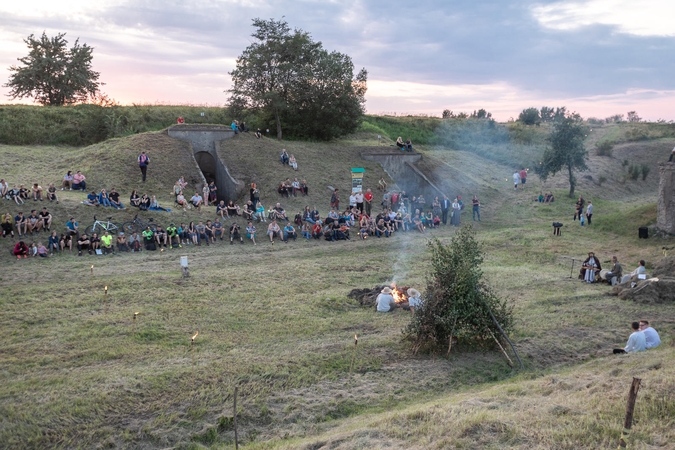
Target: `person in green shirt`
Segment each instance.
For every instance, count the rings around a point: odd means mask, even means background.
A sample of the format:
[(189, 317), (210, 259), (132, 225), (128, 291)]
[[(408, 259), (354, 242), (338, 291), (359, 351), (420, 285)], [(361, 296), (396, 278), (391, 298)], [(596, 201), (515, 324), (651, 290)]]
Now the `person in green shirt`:
[(177, 227), (172, 223), (167, 228), (166, 230), (169, 241), (169, 248), (173, 248), (173, 243), (175, 242), (177, 243), (179, 248), (181, 248), (182, 247), (179, 236)]
[(100, 237), (100, 241), (103, 253), (106, 254), (112, 253), (115, 254), (114, 249), (112, 245), (112, 242), (113, 238), (108, 231), (104, 231), (106, 232)]
[[(146, 230), (145, 229), (142, 233), (146, 248), (146, 250), (150, 250), (151, 243), (154, 248), (154, 233), (147, 225)], [(152, 248), (153, 251), (155, 249), (153, 248)]]

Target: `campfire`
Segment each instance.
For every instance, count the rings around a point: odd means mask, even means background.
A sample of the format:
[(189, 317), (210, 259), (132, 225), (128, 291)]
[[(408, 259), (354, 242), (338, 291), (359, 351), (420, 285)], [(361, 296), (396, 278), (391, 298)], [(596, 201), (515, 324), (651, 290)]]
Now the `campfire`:
[(388, 286), (384, 285), (376, 286), (372, 288), (354, 289), (348, 294), (348, 297), (359, 301), (362, 306), (375, 306), (377, 297), (381, 292), (384, 287), (390, 287), (392, 290), (392, 295), (397, 305), (401, 306), (404, 309), (408, 309), (408, 300), (407, 291), (410, 286), (397, 286), (394, 282)]

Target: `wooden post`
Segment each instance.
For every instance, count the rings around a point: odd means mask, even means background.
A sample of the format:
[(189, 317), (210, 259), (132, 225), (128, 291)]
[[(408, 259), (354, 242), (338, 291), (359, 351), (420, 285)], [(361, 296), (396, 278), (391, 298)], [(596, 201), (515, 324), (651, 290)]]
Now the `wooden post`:
[(237, 421), (237, 398), (238, 388), (239, 387), (235, 386), (234, 391), (234, 397), (233, 418), (234, 437), (235, 443), (235, 450), (238, 450), (238, 442)]
[(641, 381), (641, 379), (634, 377), (629, 392), (624, 423), (624, 427), (622, 431), (619, 443), (618, 449), (626, 448), (627, 446), (626, 440), (630, 432), (631, 426), (632, 428), (633, 414), (636, 400)]

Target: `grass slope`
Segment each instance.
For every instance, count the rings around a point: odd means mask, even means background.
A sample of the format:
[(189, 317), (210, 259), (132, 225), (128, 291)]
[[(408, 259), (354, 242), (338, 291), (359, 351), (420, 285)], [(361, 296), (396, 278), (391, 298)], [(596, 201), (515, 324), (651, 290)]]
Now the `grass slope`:
[[(592, 248), (604, 263), (615, 253), (629, 270), (642, 257), (650, 269), (659, 258), (663, 241), (639, 240), (633, 226), (653, 219), (653, 204), (598, 195), (600, 207), (592, 227), (580, 227), (570, 221), (572, 202), (560, 195), (552, 206), (531, 202), (540, 185), (516, 192), (494, 172), (503, 168), (469, 153), (422, 148), (427, 158), (447, 162), (448, 175), (461, 166), (463, 190), (482, 189), (488, 201), (477, 231), (486, 251), (485, 275), (498, 294), (512, 299), (517, 317), (513, 338), (526, 365), (525, 372), (512, 371), (499, 352), (474, 353), (459, 345), (449, 359), (411, 355), (400, 333), (410, 317), (403, 311), (381, 316), (345, 297), (352, 288), (371, 287), (395, 278), (401, 283), (423, 287), (428, 266), (424, 236), (416, 233), (336, 243), (300, 241), (288, 244), (224, 245), (109, 257), (60, 256), (43, 260), (4, 261), (0, 281), (0, 327), (6, 336), (0, 354), (0, 438), (6, 448), (61, 448), (105, 446), (111, 448), (231, 448), (233, 440), (231, 413), (233, 387), (239, 386), (239, 437), (246, 448), (573, 448), (601, 448), (614, 443), (622, 422), (623, 397), (633, 375), (646, 379), (638, 404), (632, 446), (664, 445), (672, 439), (673, 347), (675, 328), (675, 305), (638, 305), (607, 296), (607, 286), (588, 285), (569, 278), (571, 257), (580, 258)], [(159, 133), (114, 141), (79, 152), (65, 148), (69, 159), (53, 157), (55, 149), (0, 147), (4, 155), (12, 155), (7, 173), (14, 177), (35, 172), (47, 178), (50, 161), (59, 161), (58, 176), (75, 161), (107, 152), (118, 157), (91, 169), (91, 182), (135, 185), (140, 175), (134, 161), (144, 139), (153, 140), (151, 176), (165, 199), (179, 172), (190, 176), (191, 162), (174, 160), (182, 147)], [(297, 156), (301, 174), (309, 181), (313, 196), (285, 201), (291, 211), (315, 202), (323, 212), (328, 200), (327, 183), (347, 190), (351, 165), (365, 166), (367, 185), (373, 185), (383, 171), (358, 158), (359, 140), (329, 144), (285, 143), (286, 148)], [(277, 162), (279, 143), (242, 136), (226, 142), (219, 151), (237, 178), (262, 183), (265, 207), (275, 198), (277, 182), (295, 172)], [(662, 335), (663, 347), (635, 357), (612, 358), (607, 351), (626, 342), (629, 320), (649, 318)], [(69, 195), (61, 205), (51, 205), (61, 222), (68, 213), (84, 218), (91, 210)], [(213, 218), (213, 211), (162, 214), (163, 221)], [(184, 280), (180, 277), (179, 255), (189, 255), (192, 278)], [(563, 236), (553, 238), (549, 222), (563, 218)], [(446, 241), (454, 233), (450, 227), (431, 233)], [(358, 353), (352, 354), (354, 332), (359, 335)], [(193, 349), (189, 338), (199, 329)], [(134, 325), (133, 312), (141, 312)]]

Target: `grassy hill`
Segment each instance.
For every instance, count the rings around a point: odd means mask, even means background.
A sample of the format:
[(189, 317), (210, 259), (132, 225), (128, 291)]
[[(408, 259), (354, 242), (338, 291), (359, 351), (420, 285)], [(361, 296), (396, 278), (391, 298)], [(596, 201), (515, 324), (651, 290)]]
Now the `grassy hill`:
[[(302, 241), (271, 245), (261, 235), (258, 246), (235, 244), (103, 257), (59, 256), (45, 260), (13, 260), (8, 257), (9, 241), (1, 242), (0, 325), (5, 337), (0, 357), (0, 440), (6, 448), (233, 448), (232, 392), (238, 386), (239, 439), (244, 448), (603, 448), (616, 445), (622, 424), (625, 397), (632, 375), (643, 378), (631, 442), (636, 448), (666, 447), (673, 441), (675, 304), (636, 304), (608, 296), (605, 285), (588, 285), (569, 277), (571, 261), (595, 250), (604, 265), (614, 253), (631, 270), (639, 259), (647, 260), (649, 271), (661, 256), (662, 240), (638, 240), (637, 227), (655, 220), (655, 186), (649, 178), (634, 192), (590, 184), (581, 191), (599, 205), (592, 228), (571, 223), (572, 200), (566, 199), (564, 183), (556, 178), (544, 186), (533, 176), (525, 191), (514, 192), (509, 178), (512, 168), (476, 151), (420, 145), (424, 158), (420, 165), (443, 188), (468, 198), (476, 191), (484, 201), (483, 221), (475, 226), (486, 253), (485, 275), (498, 294), (512, 299), (516, 320), (512, 337), (526, 365), (525, 371), (512, 370), (499, 352), (475, 352), (460, 344), (448, 358), (412, 354), (400, 334), (411, 316), (405, 311), (379, 315), (346, 296), (353, 288), (369, 288), (391, 281), (423, 288), (429, 264), (425, 241), (431, 235), (445, 241), (454, 234), (454, 229), (334, 243)], [(152, 158), (146, 190), (170, 205), (170, 188), (180, 174), (196, 185), (199, 176), (184, 145), (160, 132), (113, 140), (85, 148), (0, 146), (1, 159), (7, 163), (1, 176), (14, 183), (59, 181), (65, 170), (82, 167), (93, 187), (124, 187), (124, 192), (141, 184), (135, 157), (144, 148)], [(265, 207), (277, 199), (276, 184), (290, 175), (308, 179), (310, 196), (281, 201), (291, 211), (316, 203), (323, 213), (327, 208), (329, 184), (347, 191), (350, 167), (365, 167), (367, 186), (385, 174), (377, 165), (360, 159), (359, 152), (377, 147), (377, 138), (366, 132), (335, 143), (279, 142), (242, 135), (224, 142), (219, 153), (237, 179), (261, 184)], [(612, 357), (610, 349), (626, 342), (629, 321), (647, 317), (661, 333), (663, 346), (638, 356)], [(48, 205), (60, 223), (72, 215), (84, 222), (94, 209), (78, 204), (82, 194), (66, 192), (60, 205)], [(161, 222), (214, 219), (214, 209), (151, 214)], [(298, 173), (276, 161), (281, 147), (298, 157)], [(544, 188), (555, 188), (558, 200), (549, 206), (531, 201)], [(191, 279), (180, 278), (179, 255), (189, 256)], [(656, 147), (635, 158), (659, 161), (661, 148)], [(563, 236), (554, 239), (549, 222), (563, 220)], [(119, 222), (131, 217), (131, 211), (110, 212)], [(353, 354), (353, 334), (359, 334), (358, 352)], [(2, 200), (2, 211), (17, 208)], [(470, 211), (464, 211), (462, 222), (470, 222)], [(199, 330), (194, 347), (189, 340)]]

